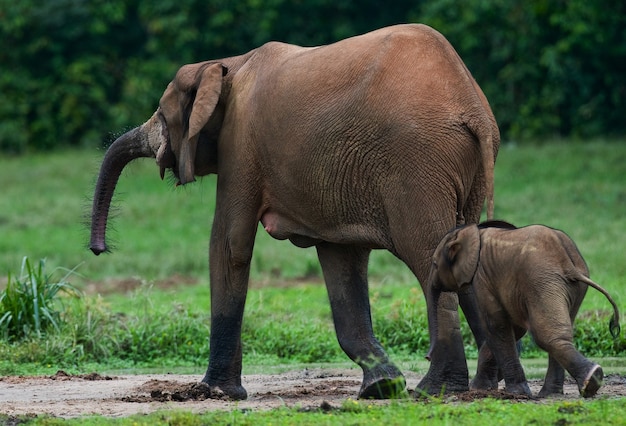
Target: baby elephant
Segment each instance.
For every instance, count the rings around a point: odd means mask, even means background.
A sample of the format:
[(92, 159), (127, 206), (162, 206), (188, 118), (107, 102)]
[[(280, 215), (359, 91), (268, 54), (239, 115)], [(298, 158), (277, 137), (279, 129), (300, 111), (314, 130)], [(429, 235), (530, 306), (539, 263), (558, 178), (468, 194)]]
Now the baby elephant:
[(529, 330), (538, 346), (549, 353), (549, 363), (544, 384), (538, 396), (563, 393), (564, 369), (568, 371), (577, 382), (582, 397), (593, 397), (602, 384), (603, 372), (600, 366), (587, 359), (576, 350), (573, 344), (573, 322), (589, 285), (605, 295), (613, 307), (613, 316), (608, 327), (615, 338), (620, 332), (618, 307), (605, 290), (588, 278), (588, 269), (574, 242), (563, 232), (543, 226), (535, 225), (519, 228), (503, 221), (492, 221), (477, 225), (468, 225), (449, 232), (440, 242), (434, 254), (428, 286), (429, 323), (431, 328), (431, 340), (437, 336), (437, 307), (440, 294), (447, 291), (475, 291), (483, 328), (487, 331), (486, 342), (480, 349), (477, 374), (470, 385), (471, 389), (497, 389), (498, 366), (504, 376), (506, 391), (517, 394), (531, 395), (517, 352), (516, 342)]

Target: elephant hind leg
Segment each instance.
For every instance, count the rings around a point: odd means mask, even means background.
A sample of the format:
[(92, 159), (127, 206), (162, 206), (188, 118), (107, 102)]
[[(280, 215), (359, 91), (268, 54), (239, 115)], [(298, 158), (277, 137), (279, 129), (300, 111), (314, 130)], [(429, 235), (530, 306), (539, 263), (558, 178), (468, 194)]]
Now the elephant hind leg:
[[(573, 343), (573, 329), (571, 321), (554, 322), (554, 318), (570, 318), (570, 315), (564, 307), (559, 313), (556, 307), (552, 307), (552, 318), (542, 318), (540, 314), (531, 316), (532, 320), (531, 327), (537, 345), (546, 351), (576, 380), (581, 395), (585, 397), (593, 396), (602, 384), (603, 372), (599, 365), (592, 362), (582, 355), (575, 347)], [(547, 379), (551, 378), (547, 374)]]
[(390, 360), (373, 333), (369, 299), (367, 276), (367, 267), (370, 249), (327, 243), (316, 245), (327, 288), (335, 327), (339, 344), (347, 355), (362, 368), (364, 375), (359, 397), (381, 399), (398, 397), (405, 392), (406, 382), (401, 372)]
[[(427, 373), (418, 384), (415, 389), (416, 393), (434, 395), (446, 393), (464, 392), (468, 390), (468, 372), (460, 326), (458, 307), (458, 299), (456, 293), (450, 292), (444, 292), (439, 298), (436, 317), (437, 325), (437, 335), (431, 335), (431, 339), (435, 340), (430, 353), (431, 363)], [(428, 309), (434, 309), (430, 305)]]
[(581, 396), (587, 398), (595, 396), (597, 392), (602, 385), (603, 381), (603, 371), (600, 365), (594, 364), (583, 381), (582, 386), (579, 387), (580, 389)]
[[(536, 339), (538, 346), (545, 350), (576, 380), (581, 396), (586, 397), (590, 397), (595, 395), (602, 384), (603, 372), (600, 366), (590, 361), (575, 349), (571, 338), (562, 337), (553, 339), (548, 341), (539, 339)], [(549, 377), (547, 374), (546, 382), (550, 385), (548, 381)]]

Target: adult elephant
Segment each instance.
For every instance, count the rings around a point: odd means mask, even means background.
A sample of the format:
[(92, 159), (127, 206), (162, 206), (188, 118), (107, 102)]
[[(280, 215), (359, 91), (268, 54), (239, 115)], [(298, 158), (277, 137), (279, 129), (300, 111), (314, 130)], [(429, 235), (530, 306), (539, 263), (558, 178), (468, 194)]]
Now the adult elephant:
[[(289, 240), (299, 247), (315, 246), (325, 279), (339, 343), (347, 355), (362, 367), (364, 376), (359, 397), (387, 398), (405, 387), (405, 380), (373, 334), (368, 292), (367, 267), (371, 249), (387, 249), (407, 264), (424, 288), (433, 251), (444, 234), (455, 225), (478, 222), (486, 194), (490, 213), (493, 205), (493, 169), (500, 135), (486, 98), (451, 45), (441, 34), (424, 25), (397, 25), (321, 47), (306, 48), (272, 41), (243, 55), (182, 66), (160, 100), (159, 108), (146, 123), (118, 138), (108, 150), (102, 163), (93, 202), (91, 248), (95, 255), (107, 251), (105, 235), (109, 207), (118, 177), (126, 164), (137, 157), (155, 157), (162, 176), (168, 168), (182, 186), (205, 174), (218, 173), (216, 208), (210, 242), (211, 327), (209, 364), (204, 380), (215, 394), (241, 400), (248, 396), (241, 383), (242, 352), (241, 331), (253, 246), (259, 220), (272, 237)], [(418, 387), (429, 392), (467, 390), (468, 374), (459, 327), (457, 295), (442, 298), (430, 370)], [(460, 295), (461, 305), (480, 342), (485, 339), (479, 329), (473, 293)]]

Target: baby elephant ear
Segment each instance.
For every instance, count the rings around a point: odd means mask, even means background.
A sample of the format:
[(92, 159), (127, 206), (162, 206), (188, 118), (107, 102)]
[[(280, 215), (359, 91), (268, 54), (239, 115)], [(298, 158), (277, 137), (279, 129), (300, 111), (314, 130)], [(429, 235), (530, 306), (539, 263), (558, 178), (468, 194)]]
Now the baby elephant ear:
[(195, 170), (194, 165), (197, 145), (199, 134), (202, 129), (208, 122), (218, 103), (222, 88), (223, 66), (218, 63), (213, 63), (205, 67), (200, 74), (195, 98), (189, 118), (187, 140), (183, 140), (178, 160), (178, 166), (180, 183), (184, 184), (195, 180), (194, 176)]
[(452, 273), (459, 287), (465, 284), (471, 283), (478, 265), (480, 249), (480, 234), (477, 226), (473, 224), (459, 229), (455, 238), (448, 244), (448, 258), (452, 266)]

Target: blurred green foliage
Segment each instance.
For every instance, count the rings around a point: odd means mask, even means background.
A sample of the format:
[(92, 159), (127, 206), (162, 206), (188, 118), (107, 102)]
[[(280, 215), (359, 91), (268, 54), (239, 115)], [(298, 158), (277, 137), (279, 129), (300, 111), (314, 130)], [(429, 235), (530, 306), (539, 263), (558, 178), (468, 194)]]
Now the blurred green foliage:
[(626, 3), (622, 1), (556, 0), (471, 0), (395, 1), (392, 7), (384, 1), (364, 0), (163, 0), (153, 2), (134, 0), (0, 0), (0, 95), (0, 151), (18, 153), (33, 149), (46, 150), (59, 146), (95, 146), (112, 140), (112, 134), (144, 122), (156, 107), (161, 93), (181, 64), (243, 53), (273, 39), (304, 45), (324, 44), (398, 22), (425, 22), (442, 32), (455, 46), (490, 100), (505, 140), (561, 136), (568, 137), (623, 136), (626, 132)]

